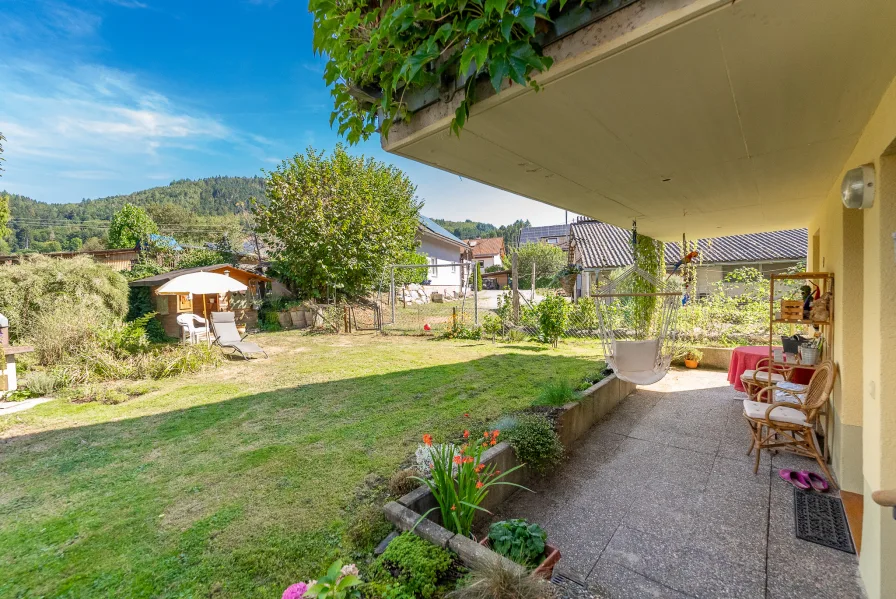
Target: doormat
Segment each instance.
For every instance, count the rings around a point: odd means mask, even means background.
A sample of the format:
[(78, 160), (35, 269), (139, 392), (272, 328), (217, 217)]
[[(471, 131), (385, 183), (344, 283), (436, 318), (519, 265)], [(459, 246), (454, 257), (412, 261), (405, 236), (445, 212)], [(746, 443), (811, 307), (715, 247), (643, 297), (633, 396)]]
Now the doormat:
[(839, 498), (814, 492), (807, 492), (794, 488), (794, 509), (795, 533), (797, 538), (852, 554), (856, 554), (842, 502)]

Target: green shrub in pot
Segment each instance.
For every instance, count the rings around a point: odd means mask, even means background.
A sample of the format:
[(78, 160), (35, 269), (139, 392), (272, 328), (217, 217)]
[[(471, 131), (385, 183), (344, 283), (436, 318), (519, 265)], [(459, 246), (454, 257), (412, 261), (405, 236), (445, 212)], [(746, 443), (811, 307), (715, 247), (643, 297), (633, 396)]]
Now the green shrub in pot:
[(547, 534), (538, 524), (530, 523), (522, 519), (512, 519), (493, 523), (490, 528), (488, 535), (489, 543), (492, 550), (522, 565), (533, 568), (538, 566), (545, 554)]

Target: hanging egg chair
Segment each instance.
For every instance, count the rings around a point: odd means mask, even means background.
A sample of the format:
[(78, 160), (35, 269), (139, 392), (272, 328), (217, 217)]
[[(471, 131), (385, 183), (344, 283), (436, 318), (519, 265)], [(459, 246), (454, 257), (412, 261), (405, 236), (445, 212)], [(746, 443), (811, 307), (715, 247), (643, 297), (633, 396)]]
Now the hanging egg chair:
[(620, 379), (639, 385), (648, 385), (659, 381), (665, 376), (676, 353), (678, 311), (682, 302), (682, 293), (678, 280), (662, 280), (633, 265), (615, 273), (605, 282), (598, 287), (594, 295), (602, 344), (607, 363)]

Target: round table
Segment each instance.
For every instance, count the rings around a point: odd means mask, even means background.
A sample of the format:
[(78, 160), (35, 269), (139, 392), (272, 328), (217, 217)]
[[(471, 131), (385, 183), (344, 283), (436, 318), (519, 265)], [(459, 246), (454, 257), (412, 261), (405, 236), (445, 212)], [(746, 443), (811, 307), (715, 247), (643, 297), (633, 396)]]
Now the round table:
[[(735, 390), (741, 392), (745, 391), (741, 381), (741, 376), (745, 370), (755, 370), (757, 364), (761, 359), (769, 357), (769, 346), (743, 346), (733, 349), (728, 372), (728, 382), (733, 385)], [(790, 380), (795, 383), (804, 384), (808, 383), (815, 370), (806, 368), (796, 368)]]

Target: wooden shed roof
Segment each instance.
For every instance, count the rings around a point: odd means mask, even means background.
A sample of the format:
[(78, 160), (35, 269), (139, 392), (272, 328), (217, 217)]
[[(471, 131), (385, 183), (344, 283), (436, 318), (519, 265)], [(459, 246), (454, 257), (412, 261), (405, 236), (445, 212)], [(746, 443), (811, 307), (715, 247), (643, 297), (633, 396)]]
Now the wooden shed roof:
[(130, 282), (130, 286), (140, 287), (144, 286), (149, 287), (153, 287), (160, 286), (177, 277), (183, 275), (198, 272), (216, 272), (220, 270), (239, 271), (257, 280), (268, 282), (272, 281), (272, 279), (260, 274), (224, 263), (214, 265), (175, 270), (160, 274), (147, 277)]

